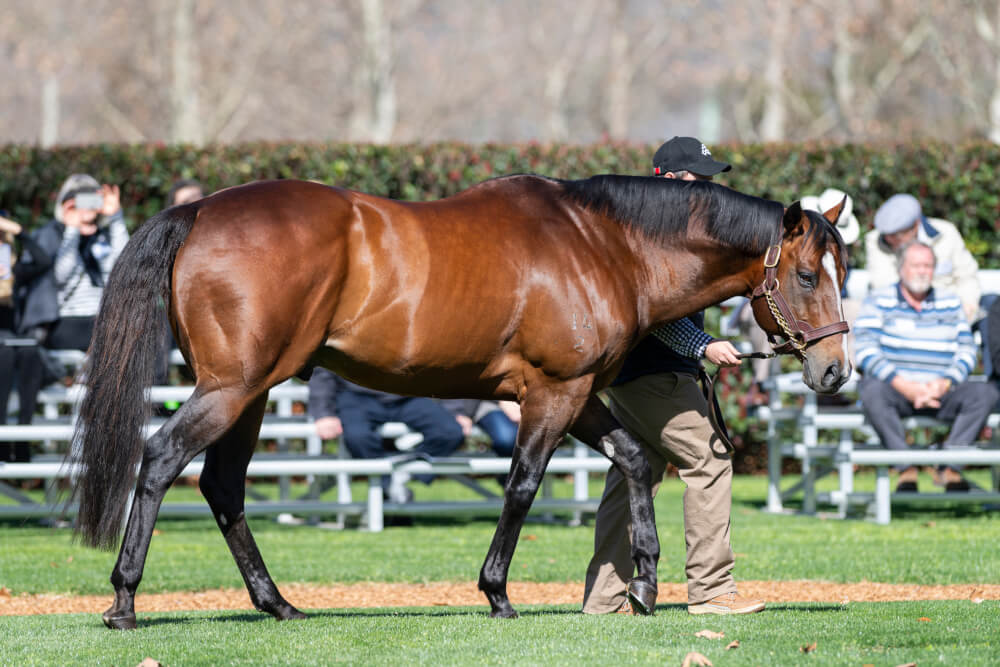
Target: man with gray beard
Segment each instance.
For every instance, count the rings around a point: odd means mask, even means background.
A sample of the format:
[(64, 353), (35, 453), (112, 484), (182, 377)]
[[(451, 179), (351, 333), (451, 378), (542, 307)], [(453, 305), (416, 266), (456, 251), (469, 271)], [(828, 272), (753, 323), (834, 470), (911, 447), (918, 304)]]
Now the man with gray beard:
[[(899, 282), (894, 285), (874, 290), (864, 302), (855, 325), (857, 366), (863, 377), (859, 389), (863, 411), (884, 445), (891, 449), (907, 449), (902, 419), (915, 414), (931, 416), (952, 424), (943, 448), (969, 446), (976, 440), (1000, 394), (992, 383), (972, 383), (967, 380), (976, 363), (977, 350), (958, 295), (932, 287), (936, 262), (934, 250), (922, 241), (911, 241), (902, 245), (897, 252)], [(969, 484), (955, 467), (943, 467), (939, 473), (947, 491), (969, 491)], [(910, 466), (900, 470), (897, 491), (917, 491), (918, 468)]]

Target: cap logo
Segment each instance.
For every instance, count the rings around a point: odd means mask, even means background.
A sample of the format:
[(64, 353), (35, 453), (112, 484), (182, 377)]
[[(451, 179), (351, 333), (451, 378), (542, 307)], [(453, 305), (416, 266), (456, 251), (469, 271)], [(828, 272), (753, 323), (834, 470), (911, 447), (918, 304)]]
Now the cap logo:
[(702, 143), (701, 146), (701, 153), (702, 155), (707, 157), (711, 157), (711, 154), (708, 148)]

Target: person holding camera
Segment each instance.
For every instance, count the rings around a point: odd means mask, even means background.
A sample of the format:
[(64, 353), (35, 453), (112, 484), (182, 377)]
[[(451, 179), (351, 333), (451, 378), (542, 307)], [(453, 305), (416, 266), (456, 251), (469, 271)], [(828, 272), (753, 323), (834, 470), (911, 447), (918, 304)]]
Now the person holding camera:
[[(73, 174), (64, 182), (56, 198), (53, 218), (31, 236), (39, 248), (53, 258), (52, 269), (17, 287), (17, 297), (24, 306), (17, 332), (21, 335), (33, 338), (44, 348), (87, 350), (89, 345), (104, 286), (115, 262), (128, 240), (128, 234), (121, 208), (119, 187), (100, 183), (88, 174)], [(41, 354), (35, 354), (21, 366), (18, 387), (22, 403), (33, 415), (37, 392), (47, 380), (54, 380)], [(30, 247), (22, 255), (21, 261), (32, 261)]]

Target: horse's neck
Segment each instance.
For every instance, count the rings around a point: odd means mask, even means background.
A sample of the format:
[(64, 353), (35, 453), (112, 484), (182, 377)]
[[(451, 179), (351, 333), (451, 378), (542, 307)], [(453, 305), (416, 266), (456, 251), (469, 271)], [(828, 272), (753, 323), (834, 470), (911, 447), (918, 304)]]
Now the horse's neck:
[(701, 250), (697, 252), (682, 249), (674, 251), (673, 257), (648, 270), (650, 279), (645, 291), (647, 302), (647, 313), (640, 313), (640, 320), (644, 318), (649, 327), (680, 318), (735, 296), (748, 294), (752, 288), (763, 258), (749, 257), (729, 249), (720, 249), (714, 252)]

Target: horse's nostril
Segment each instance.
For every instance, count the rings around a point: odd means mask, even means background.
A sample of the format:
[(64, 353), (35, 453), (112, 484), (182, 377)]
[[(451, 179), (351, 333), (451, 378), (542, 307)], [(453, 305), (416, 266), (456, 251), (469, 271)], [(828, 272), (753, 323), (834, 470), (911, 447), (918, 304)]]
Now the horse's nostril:
[(841, 365), (837, 360), (829, 365), (824, 374), (822, 384), (827, 387), (831, 386), (839, 382), (841, 375)]

